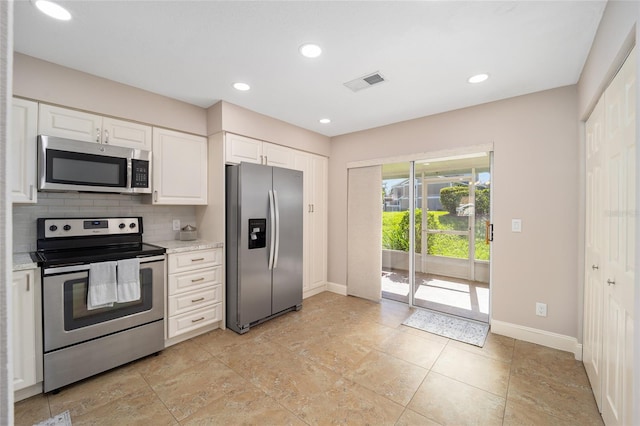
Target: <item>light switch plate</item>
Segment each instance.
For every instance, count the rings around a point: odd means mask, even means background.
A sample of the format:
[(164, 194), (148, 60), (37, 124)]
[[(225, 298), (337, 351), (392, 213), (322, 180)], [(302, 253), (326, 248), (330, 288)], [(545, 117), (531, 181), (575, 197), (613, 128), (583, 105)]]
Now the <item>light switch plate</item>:
[(522, 232), (522, 220), (520, 219), (512, 219), (512, 232)]
[(180, 229), (180, 220), (178, 219), (174, 219), (172, 223), (173, 227), (173, 231), (179, 231)]

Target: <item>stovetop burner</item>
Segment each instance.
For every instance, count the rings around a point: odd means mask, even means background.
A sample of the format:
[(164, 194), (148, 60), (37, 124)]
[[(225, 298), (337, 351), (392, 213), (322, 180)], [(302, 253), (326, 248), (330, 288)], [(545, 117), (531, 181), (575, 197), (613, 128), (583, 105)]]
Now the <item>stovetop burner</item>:
[(142, 242), (142, 217), (105, 217), (101, 218), (42, 218), (37, 220), (38, 232), (37, 250), (34, 254), (43, 266), (54, 266), (111, 261), (137, 257), (144, 257), (164, 254), (166, 249), (151, 244)]
[(79, 250), (75, 249), (39, 251), (35, 253), (39, 261), (48, 266), (99, 262), (114, 261), (128, 258), (161, 255), (165, 253), (165, 249), (148, 243), (126, 244), (92, 248)]

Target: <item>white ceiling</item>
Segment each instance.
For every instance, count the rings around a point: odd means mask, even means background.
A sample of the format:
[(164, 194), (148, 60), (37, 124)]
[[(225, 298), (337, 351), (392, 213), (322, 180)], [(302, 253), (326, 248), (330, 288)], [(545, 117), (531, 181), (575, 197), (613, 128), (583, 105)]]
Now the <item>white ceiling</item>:
[[(69, 22), (56, 21), (41, 14), (28, 0), (15, 1), (15, 51), (207, 108), (221, 99), (328, 136), (332, 136), (552, 88), (577, 83), (607, 1), (426, 1), (422, 2), (378, 1), (259, 1), (108, 1), (88, 0), (60, 1), (75, 17)], [(343, 86), (344, 82), (379, 70), (388, 81), (355, 93)], [(320, 44), (324, 55), (315, 59), (303, 58), (297, 48), (306, 41)], [(467, 78), (482, 71), (491, 75), (487, 82), (475, 85), (467, 84)], [(239, 92), (231, 87), (237, 80), (251, 84), (250, 92)], [(326, 126), (317, 122), (324, 116), (333, 120)]]

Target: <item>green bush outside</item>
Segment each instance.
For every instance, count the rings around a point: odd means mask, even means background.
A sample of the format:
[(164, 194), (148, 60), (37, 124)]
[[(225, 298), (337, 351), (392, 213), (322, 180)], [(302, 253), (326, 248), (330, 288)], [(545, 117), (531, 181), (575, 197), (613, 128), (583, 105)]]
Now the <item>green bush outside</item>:
[[(384, 249), (409, 251), (409, 228), (410, 222), (409, 211), (402, 212), (383, 212), (382, 240)], [(430, 234), (428, 240), (427, 254), (432, 255), (468, 259), (469, 247), (468, 240), (465, 236), (440, 234)], [(446, 230), (463, 229), (466, 225), (469, 217), (452, 214), (447, 211), (429, 211), (427, 219), (428, 228), (434, 230)], [(477, 216), (478, 223), (475, 230), (476, 252), (476, 260), (489, 260), (489, 246), (484, 243), (485, 233), (482, 217)], [(415, 214), (416, 231), (415, 252), (420, 254), (422, 247), (422, 209), (416, 209)]]
[[(442, 188), (440, 191), (440, 201), (444, 209), (450, 214), (455, 215), (456, 213), (456, 208), (460, 205), (463, 198), (469, 196), (469, 187), (466, 185), (459, 185), (455, 186)], [(485, 188), (483, 189), (476, 189), (475, 209), (476, 215), (485, 215), (489, 213), (490, 199), (490, 188)]]

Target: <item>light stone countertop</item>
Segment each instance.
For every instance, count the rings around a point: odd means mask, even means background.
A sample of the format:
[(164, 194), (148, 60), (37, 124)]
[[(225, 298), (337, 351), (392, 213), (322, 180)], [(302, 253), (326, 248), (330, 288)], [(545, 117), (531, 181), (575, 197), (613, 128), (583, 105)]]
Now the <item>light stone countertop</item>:
[(223, 248), (223, 242), (213, 242), (200, 239), (189, 241), (171, 240), (155, 242), (149, 242), (149, 244), (156, 245), (165, 248), (167, 254), (177, 253), (198, 250), (210, 249), (215, 248)]
[(13, 271), (17, 271), (34, 269), (38, 268), (37, 262), (36, 262), (31, 258), (30, 253), (26, 252), (20, 253), (13, 253)]

